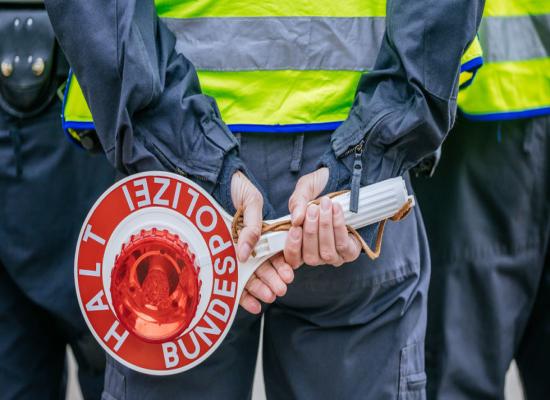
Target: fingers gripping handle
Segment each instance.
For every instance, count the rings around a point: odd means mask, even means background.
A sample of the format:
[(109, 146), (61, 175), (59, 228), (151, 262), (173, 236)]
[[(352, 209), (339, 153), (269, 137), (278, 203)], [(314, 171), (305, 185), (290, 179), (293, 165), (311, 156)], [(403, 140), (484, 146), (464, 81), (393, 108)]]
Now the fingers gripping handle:
[[(407, 202), (412, 201), (411, 206), (414, 206), (414, 197), (408, 194), (405, 182), (402, 177), (397, 177), (361, 188), (359, 194), (359, 209), (357, 214), (350, 211), (350, 192), (333, 197), (332, 201), (341, 205), (344, 212), (346, 224), (356, 229), (383, 221), (395, 215)], [(269, 232), (263, 235), (255, 249), (255, 259), (267, 257), (275, 254), (283, 250), (287, 235), (287, 231), (282, 231), (278, 232)], [(286, 216), (279, 219), (267, 222), (267, 224), (275, 224), (290, 220), (290, 216)]]

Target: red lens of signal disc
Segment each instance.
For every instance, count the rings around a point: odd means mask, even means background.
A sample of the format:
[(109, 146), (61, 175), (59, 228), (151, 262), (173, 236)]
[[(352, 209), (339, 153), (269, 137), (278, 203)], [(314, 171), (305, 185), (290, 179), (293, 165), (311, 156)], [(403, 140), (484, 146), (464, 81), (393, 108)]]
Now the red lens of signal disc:
[(179, 336), (189, 325), (195, 314), (200, 296), (199, 291), (200, 285), (195, 257), (186, 243), (182, 242), (177, 235), (172, 234), (165, 230), (154, 229), (143, 230), (137, 235), (133, 235), (127, 244), (123, 245), (121, 252), (116, 258), (111, 277), (111, 292), (113, 305), (118, 319), (129, 331), (145, 341), (155, 343), (171, 340)]

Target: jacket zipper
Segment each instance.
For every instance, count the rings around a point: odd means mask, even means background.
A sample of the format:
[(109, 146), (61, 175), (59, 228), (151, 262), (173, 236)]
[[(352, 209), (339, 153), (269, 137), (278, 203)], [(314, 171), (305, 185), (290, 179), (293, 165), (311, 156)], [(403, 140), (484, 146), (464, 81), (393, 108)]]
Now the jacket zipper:
[(365, 139), (363, 139), (355, 145), (347, 149), (340, 157), (344, 157), (348, 156), (353, 153), (356, 153), (357, 151), (362, 152), (365, 143)]
[(362, 157), (364, 149), (365, 139), (362, 139), (358, 144), (351, 148), (347, 150), (344, 156), (351, 155), (349, 154), (354, 153), (354, 160), (353, 167), (351, 184), (350, 203), (350, 211), (354, 213), (358, 213), (359, 203), (359, 196), (362, 173), (363, 166), (362, 163)]

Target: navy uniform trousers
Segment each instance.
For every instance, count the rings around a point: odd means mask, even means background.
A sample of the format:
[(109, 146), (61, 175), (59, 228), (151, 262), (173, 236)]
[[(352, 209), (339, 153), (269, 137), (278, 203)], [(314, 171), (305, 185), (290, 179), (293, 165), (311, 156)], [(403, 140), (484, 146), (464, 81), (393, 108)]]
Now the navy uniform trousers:
[[(355, 262), (338, 268), (328, 266), (316, 267), (303, 266), (297, 270), (295, 280), (289, 287), (286, 295), (264, 309), (263, 368), (268, 399), (326, 399), (419, 400), (425, 398), (424, 341), (429, 273), (429, 257), (425, 234), (419, 212), (417, 208), (405, 221), (388, 224), (381, 257), (374, 263), (363, 256)], [(232, 329), (218, 350), (201, 365), (185, 373), (166, 377), (149, 376), (134, 372), (108, 358), (104, 400), (143, 399), (181, 399), (244, 400), (250, 398), (261, 329), (261, 319), (240, 309)], [(267, 193), (269, 200), (280, 216), (288, 214), (288, 200), (300, 176), (313, 171), (320, 157), (329, 147), (329, 134), (307, 133), (301, 150), (299, 136), (287, 135), (243, 134), (241, 138), (241, 156)]]
[(441, 163), (433, 179), (414, 181), (418, 197), (421, 202), (431, 248), (433, 270), (430, 289), (426, 357), (428, 377), (428, 398), (449, 400), (462, 399), (504, 399), (505, 374), (514, 357), (519, 367), (527, 399), (550, 399), (550, 271), (550, 116), (531, 119), (502, 122), (473, 123), (461, 118), (444, 145)]
[(74, 289), (73, 262), (77, 236), (86, 213), (97, 197), (113, 182), (114, 172), (103, 156), (92, 157), (69, 142), (61, 130), (60, 107), (58, 101), (38, 116), (22, 120), (13, 118), (0, 110), (0, 399), (64, 399), (66, 345), (70, 344), (78, 362), (80, 383), (86, 400), (100, 398), (103, 385), (104, 355), (93, 340), (80, 313)]

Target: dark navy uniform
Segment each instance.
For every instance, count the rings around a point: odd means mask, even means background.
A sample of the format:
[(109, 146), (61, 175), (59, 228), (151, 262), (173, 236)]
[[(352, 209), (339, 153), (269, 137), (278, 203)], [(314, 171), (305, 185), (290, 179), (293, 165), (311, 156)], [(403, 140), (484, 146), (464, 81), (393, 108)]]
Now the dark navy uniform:
[(493, 122), (473, 122), (461, 117), (444, 145), (440, 165), (431, 180), (415, 180), (416, 195), (422, 203), (430, 244), (433, 268), (430, 294), (427, 339), (427, 371), (430, 379), (429, 399), (503, 399), (506, 373), (514, 357), (518, 364), (528, 399), (548, 399), (550, 395), (547, 364), (550, 353), (550, 255), (550, 116), (529, 119)]
[(60, 104), (55, 92), (67, 74), (67, 67), (57, 46), (45, 11), (36, 4), (26, 5), (0, 2), (0, 60), (2, 67), (0, 78), (0, 399), (60, 399), (65, 397), (66, 375), (66, 346), (70, 345), (77, 360), (80, 383), (85, 399), (99, 398), (103, 384), (104, 356), (89, 333), (79, 310), (75, 294), (73, 272), (74, 249), (81, 224), (88, 209), (97, 197), (114, 179), (113, 169), (102, 156), (91, 156), (68, 141), (61, 129)]
[[(460, 58), (475, 34), (483, 2), (444, 0), (429, 8), (421, 2), (389, 1), (387, 29), (374, 70), (361, 79), (350, 116), (335, 132), (307, 133), (302, 146), (299, 134), (276, 136), (243, 132), (240, 146), (220, 117), (214, 101), (202, 93), (193, 65), (175, 51), (175, 37), (158, 18), (152, 1), (49, 1), (45, 4), (60, 42), (79, 81), (94, 117), (96, 129), (108, 158), (124, 174), (150, 170), (169, 170), (198, 179), (230, 213), (234, 210), (228, 190), (232, 174), (239, 168), (256, 178), (276, 216), (288, 213), (287, 202), (298, 178), (324, 164), (331, 170), (327, 192), (350, 187), (354, 153), (347, 152), (367, 137), (365, 151), (360, 156), (364, 168), (359, 177), (363, 185), (402, 174), (439, 146), (454, 120)], [(425, 233), (418, 209), (405, 222), (388, 227), (381, 259), (371, 263), (364, 256), (340, 269), (321, 267), (299, 269), (287, 295), (265, 309), (264, 366), (268, 395), (276, 399), (421, 399), (425, 397), (424, 340), (429, 263)], [(243, 399), (250, 396), (260, 330), (260, 318), (241, 312), (223, 344), (207, 361), (187, 373), (166, 377), (141, 375), (109, 359), (104, 399), (173, 398), (210, 399)], [(367, 240), (372, 239), (372, 228), (364, 231)]]

